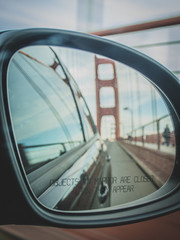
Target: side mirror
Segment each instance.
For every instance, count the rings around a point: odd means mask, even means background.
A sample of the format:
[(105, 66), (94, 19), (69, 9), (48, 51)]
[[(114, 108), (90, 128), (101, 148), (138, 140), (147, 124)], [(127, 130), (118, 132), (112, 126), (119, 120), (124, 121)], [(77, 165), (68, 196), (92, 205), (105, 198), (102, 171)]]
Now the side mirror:
[(0, 35), (0, 64), (1, 68), (0, 77), (1, 85), (0, 112), (1, 146), (0, 185), (1, 193), (0, 206), (1, 224), (32, 224), (56, 226), (90, 227), (109, 226), (139, 221), (161, 215), (178, 209), (180, 192), (179, 186), (180, 180), (179, 172), (180, 164), (179, 151), (180, 131), (179, 118), (180, 114), (179, 103), (179, 94), (180, 86), (178, 80), (172, 73), (150, 58), (130, 48), (114, 42), (89, 35), (74, 32), (48, 29), (30, 29), (5, 32)]

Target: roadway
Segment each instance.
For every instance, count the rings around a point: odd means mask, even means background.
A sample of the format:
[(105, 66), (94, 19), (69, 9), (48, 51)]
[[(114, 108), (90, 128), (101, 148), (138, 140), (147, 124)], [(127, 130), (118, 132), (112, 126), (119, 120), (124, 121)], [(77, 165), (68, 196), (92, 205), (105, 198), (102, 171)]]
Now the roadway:
[(118, 142), (107, 142), (108, 152), (111, 156), (111, 169), (112, 167), (111, 174), (111, 190), (110, 205), (113, 206), (130, 202), (138, 199), (148, 195), (157, 190), (157, 189), (154, 185), (151, 179), (151, 177), (147, 176), (138, 166), (134, 160), (129, 156), (127, 152), (125, 152)]

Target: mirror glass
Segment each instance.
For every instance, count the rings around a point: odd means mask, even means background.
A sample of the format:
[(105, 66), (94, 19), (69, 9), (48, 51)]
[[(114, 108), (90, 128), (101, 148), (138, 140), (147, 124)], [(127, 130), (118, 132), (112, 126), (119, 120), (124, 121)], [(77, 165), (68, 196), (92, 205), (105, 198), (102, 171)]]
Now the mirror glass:
[(49, 208), (58, 211), (79, 211), (112, 207), (135, 201), (151, 194), (163, 186), (171, 175), (174, 166), (176, 145), (175, 141), (173, 123), (166, 104), (156, 88), (142, 75), (129, 67), (102, 56), (68, 48), (47, 46), (30, 46), (22, 49), (15, 53), (10, 62), (8, 69), (8, 94), (9, 108), (14, 136), (27, 180), (34, 194), (40, 203)]

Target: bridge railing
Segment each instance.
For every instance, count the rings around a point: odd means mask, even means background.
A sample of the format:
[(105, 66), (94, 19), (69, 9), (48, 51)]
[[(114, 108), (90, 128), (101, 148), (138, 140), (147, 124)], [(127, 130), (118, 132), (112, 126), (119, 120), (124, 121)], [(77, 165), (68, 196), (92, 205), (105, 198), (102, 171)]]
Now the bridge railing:
[[(153, 144), (154, 146), (154, 148), (158, 150), (161, 150), (161, 146), (168, 146), (175, 147), (176, 144), (175, 139), (172, 123), (170, 116), (171, 115), (166, 115), (153, 121), (135, 129), (127, 134), (128, 136), (127, 140), (131, 143), (139, 145), (148, 147), (148, 143), (150, 145), (151, 143), (151, 148)], [(169, 138), (166, 140), (163, 133), (164, 133), (165, 127), (168, 127), (169, 131)]]

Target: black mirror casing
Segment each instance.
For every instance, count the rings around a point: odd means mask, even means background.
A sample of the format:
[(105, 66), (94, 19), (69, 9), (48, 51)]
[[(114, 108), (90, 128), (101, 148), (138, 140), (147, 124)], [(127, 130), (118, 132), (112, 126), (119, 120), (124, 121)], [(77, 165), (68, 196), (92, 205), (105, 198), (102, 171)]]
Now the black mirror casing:
[[(93, 36), (75, 32), (47, 29), (31, 29), (27, 30), (22, 30), (5, 32), (0, 35), (0, 88), (1, 93), (0, 98), (0, 154), (1, 158), (0, 173), (0, 189), (1, 193), (0, 204), (0, 224), (25, 224), (74, 227), (93, 227), (112, 226), (129, 223), (152, 218), (158, 216), (177, 210), (180, 206), (180, 173), (180, 114), (179, 99), (180, 85), (177, 78), (170, 72), (158, 63), (146, 56), (130, 48), (114, 42)], [(116, 207), (106, 210), (97, 211), (71, 212), (58, 212), (47, 209), (40, 204), (32, 193), (26, 178), (17, 148), (12, 129), (8, 104), (7, 93), (7, 71), (9, 62), (14, 53), (19, 49), (28, 46), (34, 46), (41, 45), (60, 46), (78, 49), (99, 54), (111, 58), (135, 69), (147, 77), (160, 93), (164, 99), (170, 111), (174, 124), (176, 143), (176, 157), (174, 169), (170, 178), (166, 184), (156, 192), (144, 198), (120, 207)]]

